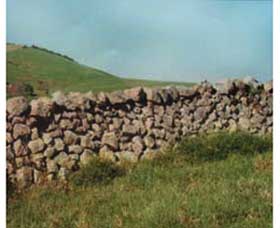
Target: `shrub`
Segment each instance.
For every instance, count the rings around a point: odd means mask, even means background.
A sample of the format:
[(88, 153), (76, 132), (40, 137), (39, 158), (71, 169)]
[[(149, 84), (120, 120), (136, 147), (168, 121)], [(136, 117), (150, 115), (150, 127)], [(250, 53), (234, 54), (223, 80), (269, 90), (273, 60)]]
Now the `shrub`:
[(231, 133), (222, 132), (218, 133), (214, 133), (209, 135), (201, 135), (191, 138), (187, 138), (184, 140), (176, 147), (175, 151), (181, 154), (183, 154), (186, 159), (190, 161), (200, 161), (219, 160), (226, 159), (229, 153), (237, 153), (246, 155), (250, 155), (258, 153), (262, 153), (267, 151), (272, 150), (272, 138), (270, 137), (258, 136), (247, 133), (241, 132)]
[(80, 170), (75, 173), (72, 174), (69, 179), (71, 183), (75, 185), (76, 186), (81, 186), (85, 187), (90, 186), (97, 184), (107, 184), (111, 182), (116, 177), (124, 175), (125, 171), (123, 168), (112, 162), (107, 160), (101, 160), (98, 158), (93, 158), (87, 165), (83, 166)]

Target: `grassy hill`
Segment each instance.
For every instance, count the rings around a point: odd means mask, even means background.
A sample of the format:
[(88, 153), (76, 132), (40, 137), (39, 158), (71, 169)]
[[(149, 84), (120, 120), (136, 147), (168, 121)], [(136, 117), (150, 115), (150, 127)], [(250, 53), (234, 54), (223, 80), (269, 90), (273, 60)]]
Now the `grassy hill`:
[(132, 166), (127, 164), (119, 167), (109, 162), (103, 162), (95, 160), (72, 176), (69, 185), (62, 186), (58, 185), (39, 187), (35, 187), (24, 193), (8, 200), (7, 215), (7, 227), (78, 227), (98, 227), (149, 228), (218, 227), (255, 228), (272, 227), (272, 142), (270, 138), (264, 138), (241, 133), (235, 133), (229, 134), (220, 133), (212, 135), (196, 137), (183, 140), (176, 148), (166, 151), (164, 155), (152, 161), (144, 161)]
[(184, 85), (188, 86), (193, 84), (191, 83), (180, 83), (130, 79), (121, 78), (103, 71), (82, 65), (74, 61), (70, 58), (48, 50), (35, 47), (29, 47), (9, 44), (7, 47), (7, 82), (14, 84), (20, 84), (24, 83), (30, 85), (34, 88), (34, 92), (38, 95), (44, 95), (49, 94), (57, 90), (62, 90), (66, 92), (73, 91), (87, 92), (91, 90), (93, 92), (118, 90), (138, 86), (153, 86), (176, 85)]

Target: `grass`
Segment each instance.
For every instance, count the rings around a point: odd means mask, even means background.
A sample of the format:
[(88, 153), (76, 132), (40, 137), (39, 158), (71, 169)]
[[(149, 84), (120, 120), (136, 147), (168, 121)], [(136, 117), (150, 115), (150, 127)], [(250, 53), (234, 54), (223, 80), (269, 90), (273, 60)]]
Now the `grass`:
[[(271, 138), (266, 138), (238, 133), (227, 134), (221, 133), (213, 135), (186, 139), (175, 148), (166, 152), (155, 160), (141, 162), (133, 166), (121, 166), (126, 170), (125, 174), (112, 176), (112, 172), (103, 171), (111, 168), (102, 169), (102, 175), (108, 175), (108, 181), (99, 184), (91, 180), (95, 175), (99, 175), (94, 168), (99, 169), (96, 165), (92, 167), (88, 166), (83, 169), (89, 169), (93, 172), (78, 171), (75, 178), (80, 177), (78, 185), (71, 181), (68, 186), (60, 187), (34, 187), (26, 192), (9, 199), (7, 211), (7, 227), (26, 227), (30, 228), (45, 227), (127, 227), (131, 228), (186, 227), (218, 227), (255, 228), (272, 227), (272, 146)], [(202, 159), (204, 155), (209, 158), (209, 151), (215, 151), (210, 159)], [(221, 149), (226, 156), (219, 156), (217, 151)], [(192, 156), (195, 149), (200, 156)], [(243, 150), (248, 153), (237, 152), (237, 148)], [(224, 149), (217, 141), (226, 144)], [(87, 173), (90, 178), (84, 178)], [(262, 142), (266, 146), (261, 146)], [(111, 165), (106, 163), (106, 167)]]
[[(9, 44), (9, 51), (7, 53), (7, 81), (11, 83), (28, 83), (32, 85), (36, 94), (40, 96), (48, 95), (55, 91), (60, 90), (65, 92), (74, 91), (84, 92), (93, 91), (93, 92), (121, 90), (127, 88), (139, 86), (153, 86), (180, 85), (190, 86), (194, 83), (185, 83), (165, 82), (145, 80), (127, 79), (118, 77), (100, 70), (89, 67), (67, 59), (61, 56), (39, 49), (30, 47), (22, 48), (11, 48)], [(48, 91), (44, 88), (46, 87)]]

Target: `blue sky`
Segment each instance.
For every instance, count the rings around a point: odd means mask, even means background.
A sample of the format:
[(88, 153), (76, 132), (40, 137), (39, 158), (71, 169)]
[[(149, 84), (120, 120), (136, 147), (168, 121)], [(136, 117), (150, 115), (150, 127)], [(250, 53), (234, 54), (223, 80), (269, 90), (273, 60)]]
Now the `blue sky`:
[(233, 0), (124, 0), (85, 0), (81, 1), (71, 0), (49, 0), (45, 1), (31, 0), (26, 1), (11, 0), (7, 2), (7, 41), (25, 44), (34, 44), (66, 54), (85, 64), (98, 68), (123, 77), (179, 81), (199, 81), (204, 79), (215, 81), (228, 77), (241, 77), (250, 75), (262, 81), (272, 79), (272, 1), (252, 0), (245, 1)]

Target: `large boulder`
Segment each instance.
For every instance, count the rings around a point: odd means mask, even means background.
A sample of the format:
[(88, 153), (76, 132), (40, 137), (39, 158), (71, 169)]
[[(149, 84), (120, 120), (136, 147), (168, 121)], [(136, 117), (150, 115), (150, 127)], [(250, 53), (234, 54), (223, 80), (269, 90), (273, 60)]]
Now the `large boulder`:
[(12, 98), (7, 101), (7, 105), (6, 108), (9, 115), (14, 116), (18, 116), (24, 113), (28, 110), (29, 107), (27, 99), (23, 97), (14, 97), (16, 98)]
[(109, 100), (109, 101), (112, 105), (124, 103), (126, 102), (128, 98), (125, 95), (122, 91), (113, 91), (115, 92), (108, 93), (107, 96)]

